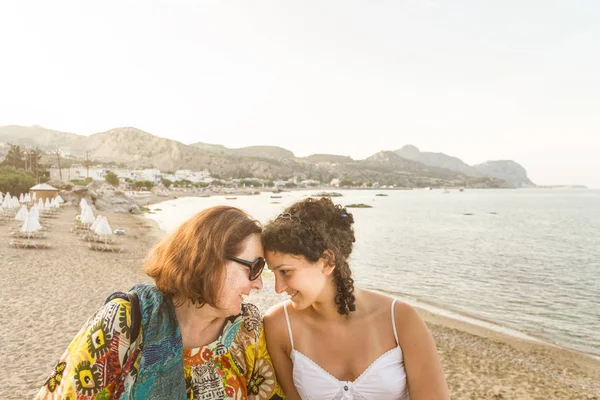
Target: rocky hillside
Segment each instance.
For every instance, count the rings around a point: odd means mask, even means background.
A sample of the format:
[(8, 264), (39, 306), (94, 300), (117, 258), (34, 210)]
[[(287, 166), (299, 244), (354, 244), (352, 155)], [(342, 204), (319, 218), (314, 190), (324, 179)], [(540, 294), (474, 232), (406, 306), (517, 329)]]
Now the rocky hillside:
[[(334, 178), (347, 178), (352, 180), (410, 187), (435, 186), (505, 187), (505, 181), (478, 176), (470, 177), (455, 169), (413, 159), (419, 153), (417, 148), (404, 150), (412, 151), (413, 155), (400, 156), (396, 152), (382, 151), (364, 160), (355, 160), (345, 156), (319, 154), (297, 159), (291, 151), (273, 146), (254, 146), (236, 149), (230, 149), (223, 146), (200, 143), (189, 145), (156, 136), (132, 127), (119, 128), (87, 136), (54, 131), (39, 127), (11, 127), (0, 127), (0, 139), (10, 143), (28, 146), (37, 146), (46, 151), (54, 151), (58, 148), (82, 160), (87, 157), (94, 162), (117, 162), (133, 168), (158, 168), (164, 171), (173, 171), (178, 169), (207, 170), (216, 178), (244, 178), (253, 177), (269, 179), (287, 179), (295, 176), (301, 179), (315, 179), (325, 183)], [(487, 173), (512, 178), (507, 166), (503, 168), (485, 165), (480, 168)], [(47, 157), (48, 162), (53, 162), (52, 157)]]
[(16, 145), (31, 147), (39, 147), (45, 151), (50, 152), (55, 151), (59, 148), (63, 149), (68, 148), (82, 135), (51, 130), (37, 126), (26, 127), (13, 125), (0, 127), (0, 143), (10, 143)]
[(494, 161), (489, 161), (472, 166), (481, 176), (493, 176), (503, 180), (517, 187), (533, 187), (536, 185), (528, 178), (526, 169), (516, 162), (511, 160), (498, 160)]
[(536, 186), (529, 180), (525, 169), (517, 163), (509, 160), (503, 161), (488, 161), (481, 164), (470, 166), (458, 158), (441, 153), (426, 152), (422, 152), (416, 147), (412, 145), (407, 145), (393, 152), (404, 158), (422, 163), (426, 165), (437, 167), (461, 173), (469, 176), (478, 177), (492, 177), (501, 179), (516, 187), (531, 187)]

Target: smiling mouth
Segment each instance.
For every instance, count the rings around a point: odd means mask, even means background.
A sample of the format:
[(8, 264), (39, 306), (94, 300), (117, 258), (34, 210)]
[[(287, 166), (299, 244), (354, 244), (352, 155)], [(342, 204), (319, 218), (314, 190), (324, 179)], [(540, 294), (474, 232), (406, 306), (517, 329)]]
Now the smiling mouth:
[(295, 292), (294, 292), (290, 294), (289, 293), (290, 299), (297, 295), (298, 293), (298, 291), (297, 291)]

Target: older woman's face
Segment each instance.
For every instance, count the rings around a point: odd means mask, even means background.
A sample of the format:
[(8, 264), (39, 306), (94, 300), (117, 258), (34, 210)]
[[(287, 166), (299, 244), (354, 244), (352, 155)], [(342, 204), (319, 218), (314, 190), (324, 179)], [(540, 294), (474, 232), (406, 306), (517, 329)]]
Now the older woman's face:
[[(249, 279), (250, 269), (247, 267), (235, 261), (225, 260), (225, 270), (224, 279), (218, 303), (219, 307), (225, 311), (228, 316), (240, 314), (241, 310), (241, 305), (245, 297), (249, 295), (251, 290), (259, 290), (263, 288), (262, 276), (252, 281)], [(253, 261), (260, 257), (264, 257), (263, 247), (262, 246), (260, 234), (253, 234), (244, 241), (242, 252), (234, 257), (249, 261)]]

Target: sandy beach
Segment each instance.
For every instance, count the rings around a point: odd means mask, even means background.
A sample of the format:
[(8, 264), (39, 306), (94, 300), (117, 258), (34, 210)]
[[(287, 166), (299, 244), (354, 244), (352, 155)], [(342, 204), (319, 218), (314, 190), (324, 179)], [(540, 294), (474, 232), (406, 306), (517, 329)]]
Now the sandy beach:
[[(58, 218), (50, 220), (45, 241), (52, 244), (50, 250), (9, 248), (10, 232), (19, 229), (17, 221), (0, 222), (0, 270), (1, 300), (5, 310), (0, 315), (0, 374), (2, 381), (0, 388), (0, 399), (19, 399), (32, 398), (44, 382), (56, 362), (71, 340), (89, 316), (104, 303), (105, 298), (114, 291), (128, 289), (133, 283), (150, 281), (139, 270), (148, 250), (163, 234), (153, 222), (140, 216), (126, 214), (100, 213), (107, 216), (112, 228), (123, 227), (127, 234), (119, 237), (119, 244), (126, 250), (121, 253), (107, 253), (90, 251), (88, 244), (69, 231), (79, 208), (69, 206), (61, 209)], [(420, 310), (434, 336), (453, 399), (600, 399), (600, 361), (583, 354), (548, 344), (528, 341)], [(250, 297), (264, 311), (281, 298), (273, 292), (273, 283), (266, 279), (265, 290)]]

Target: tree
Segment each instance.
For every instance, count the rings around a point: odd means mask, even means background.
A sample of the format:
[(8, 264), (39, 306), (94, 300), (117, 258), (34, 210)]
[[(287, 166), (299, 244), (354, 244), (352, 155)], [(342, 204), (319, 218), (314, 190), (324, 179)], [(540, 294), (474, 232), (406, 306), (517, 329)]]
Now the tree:
[(118, 176), (114, 173), (111, 171), (109, 171), (105, 176), (105, 181), (111, 185), (115, 187), (118, 187), (120, 182)]
[(135, 181), (133, 184), (136, 190), (149, 190), (155, 185), (154, 182), (146, 180), (143, 180), (139, 181)]
[(2, 164), (2, 165), (17, 168), (25, 168), (25, 164), (24, 153), (21, 149), (19, 145), (12, 145), (8, 152)]
[(339, 181), (339, 186), (342, 187), (352, 186), (353, 184), (352, 180), (348, 179), (349, 178), (344, 178)]
[(25, 170), (7, 166), (0, 167), (0, 191), (4, 193), (9, 192), (13, 195), (16, 195), (22, 193), (27, 193), (31, 187), (35, 185), (35, 179), (30, 172), (26, 172)]
[(171, 180), (164, 178), (162, 178), (161, 181), (162, 185), (166, 188), (170, 188), (173, 183)]

